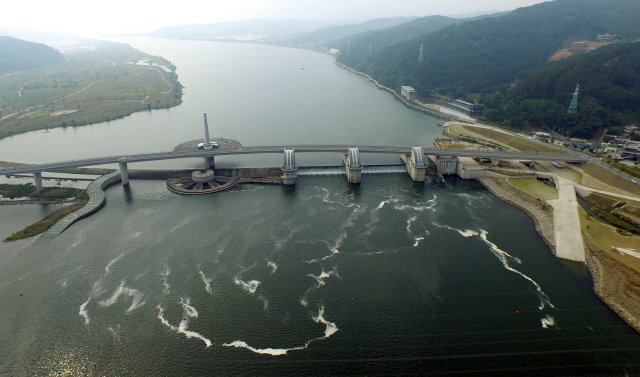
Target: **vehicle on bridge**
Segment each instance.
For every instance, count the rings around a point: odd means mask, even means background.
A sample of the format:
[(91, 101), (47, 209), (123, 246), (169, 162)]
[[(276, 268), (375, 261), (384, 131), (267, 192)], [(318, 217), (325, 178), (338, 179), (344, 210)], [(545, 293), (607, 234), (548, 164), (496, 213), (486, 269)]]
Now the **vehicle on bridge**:
[[(197, 144), (198, 149), (203, 149), (205, 145), (205, 143), (204, 142)], [(218, 143), (211, 140), (210, 142), (212, 147), (218, 147)]]

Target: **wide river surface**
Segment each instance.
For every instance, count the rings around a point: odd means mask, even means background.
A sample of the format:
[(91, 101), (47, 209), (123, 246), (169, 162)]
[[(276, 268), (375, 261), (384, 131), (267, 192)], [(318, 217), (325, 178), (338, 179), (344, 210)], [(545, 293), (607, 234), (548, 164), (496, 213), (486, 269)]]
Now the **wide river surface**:
[[(117, 184), (107, 189), (107, 205), (93, 216), (79, 222), (50, 242), (0, 243), (0, 376), (203, 376), (400, 375), (407, 374), (568, 375), (640, 373), (640, 336), (596, 298), (585, 266), (557, 260), (535, 233), (532, 221), (520, 211), (495, 198), (477, 182), (450, 178), (416, 184), (405, 174), (365, 174), (361, 186), (348, 185), (344, 175), (300, 176), (294, 188), (272, 185), (244, 185), (210, 196), (185, 197), (168, 192), (163, 181), (132, 181), (128, 188)], [(412, 111), (362, 78), (337, 67), (328, 56), (308, 51), (250, 44), (133, 39), (128, 42), (140, 50), (172, 60), (185, 87), (184, 103), (177, 108), (142, 113), (107, 123), (19, 135), (0, 141), (0, 160), (35, 162), (167, 150), (183, 141), (202, 137), (202, 112), (209, 113), (212, 136), (236, 138), (246, 145), (323, 143), (405, 145), (428, 145), (440, 132), (437, 119)], [(0, 209), (0, 224), (14, 232), (17, 225), (45, 212), (35, 206), (23, 206), (25, 214), (19, 217), (15, 206)], [(280, 166), (281, 156), (219, 159), (218, 166)], [(297, 155), (299, 164), (340, 164), (341, 155)], [(149, 163), (141, 167), (197, 167), (200, 160)], [(363, 163), (382, 160), (398, 161), (398, 157), (363, 156)]]

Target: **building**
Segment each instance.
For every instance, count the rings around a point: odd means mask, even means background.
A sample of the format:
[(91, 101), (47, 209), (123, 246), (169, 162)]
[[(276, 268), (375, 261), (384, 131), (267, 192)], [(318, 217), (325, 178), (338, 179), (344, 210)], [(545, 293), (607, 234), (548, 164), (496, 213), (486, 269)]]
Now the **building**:
[(328, 54), (335, 55), (336, 55), (336, 56), (340, 54), (340, 50), (333, 48), (332, 48), (328, 50)]
[(413, 88), (409, 86), (401, 86), (401, 95), (405, 97), (406, 99), (411, 100), (417, 98), (417, 93), (414, 88)]
[(583, 41), (579, 42), (572, 42), (570, 46), (570, 51), (575, 52), (583, 51), (587, 51), (588, 49), (588, 42), (586, 41)]
[(612, 35), (608, 33), (604, 33), (606, 34), (598, 35), (596, 36), (596, 40), (602, 42), (607, 42), (616, 41), (617, 39), (617, 35)]
[(636, 141), (626, 141), (621, 151), (621, 157), (624, 159), (632, 160), (636, 160), (640, 159), (640, 142)]
[(464, 101), (458, 100), (457, 99), (448, 103), (443, 107), (451, 109), (455, 111), (460, 112), (472, 117), (479, 117), (484, 116), (485, 108), (484, 104), (474, 104)]

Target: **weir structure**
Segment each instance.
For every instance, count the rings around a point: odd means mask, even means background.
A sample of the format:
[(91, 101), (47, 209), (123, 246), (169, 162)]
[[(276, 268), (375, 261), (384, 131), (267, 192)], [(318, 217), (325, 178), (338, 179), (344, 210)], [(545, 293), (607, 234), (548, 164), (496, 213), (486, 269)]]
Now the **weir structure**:
[(347, 153), (343, 154), (343, 163), (344, 161), (348, 182), (350, 183), (357, 184), (361, 183), (361, 175), (363, 166), (360, 162), (360, 157), (359, 150), (356, 146), (356, 148), (349, 148)]
[(281, 167), (283, 184), (290, 186), (295, 185), (296, 180), (297, 176), (297, 169), (295, 161), (295, 156), (294, 149), (284, 149), (284, 163)]

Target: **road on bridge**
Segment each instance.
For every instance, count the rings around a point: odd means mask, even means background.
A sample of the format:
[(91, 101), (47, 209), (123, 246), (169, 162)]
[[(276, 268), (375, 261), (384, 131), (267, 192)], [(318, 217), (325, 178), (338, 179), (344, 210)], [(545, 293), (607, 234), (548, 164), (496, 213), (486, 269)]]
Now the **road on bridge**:
[[(368, 146), (346, 145), (311, 145), (254, 146), (231, 149), (221, 149), (186, 151), (171, 151), (141, 154), (119, 155), (85, 159), (81, 159), (40, 164), (24, 165), (13, 166), (0, 168), (0, 174), (35, 173), (69, 168), (100, 165), (122, 162), (129, 163), (188, 158), (199, 158), (218, 156), (275, 153), (283, 153), (284, 149), (294, 149), (296, 153), (331, 152), (347, 152), (349, 148), (359, 148), (360, 153), (372, 153), (411, 154), (411, 147), (397, 146)], [(426, 155), (469, 157), (508, 160), (533, 160), (579, 162), (586, 162), (589, 157), (581, 153), (516, 152), (471, 150), (443, 149), (432, 147), (422, 148)]]

